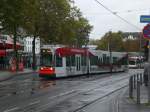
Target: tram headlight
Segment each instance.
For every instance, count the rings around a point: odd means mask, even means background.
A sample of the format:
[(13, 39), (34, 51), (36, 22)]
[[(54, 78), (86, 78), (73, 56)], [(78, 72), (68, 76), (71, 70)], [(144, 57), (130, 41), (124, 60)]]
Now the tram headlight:
[(44, 70), (43, 66), (42, 68), (41, 66), (40, 70)]
[(48, 68), (52, 71), (53, 71), (53, 68), (52, 67)]

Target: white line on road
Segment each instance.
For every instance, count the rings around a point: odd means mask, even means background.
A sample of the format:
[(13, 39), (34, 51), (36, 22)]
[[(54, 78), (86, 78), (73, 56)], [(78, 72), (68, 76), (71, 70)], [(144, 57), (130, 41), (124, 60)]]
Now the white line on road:
[(19, 107), (15, 107), (4, 111), (2, 112), (9, 112), (14, 111), (19, 109)]
[(48, 97), (48, 99), (52, 99), (55, 98), (66, 95), (76, 92), (76, 90), (74, 90), (60, 94), (56, 96), (50, 97)]
[(36, 104), (40, 103), (40, 100), (39, 100), (37, 101), (36, 101), (29, 103), (30, 106)]

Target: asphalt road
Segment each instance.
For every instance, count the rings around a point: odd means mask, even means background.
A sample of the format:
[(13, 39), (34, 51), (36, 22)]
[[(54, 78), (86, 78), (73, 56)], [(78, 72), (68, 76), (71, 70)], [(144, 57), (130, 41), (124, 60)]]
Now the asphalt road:
[[(128, 79), (131, 74), (134, 74), (138, 72), (141, 72), (141, 70), (130, 70), (129, 72), (123, 73), (115, 73), (111, 75), (110, 74), (96, 75), (88, 77), (83, 76), (81, 77), (69, 78), (65, 79), (49, 80), (42, 79), (38, 77), (38, 74), (30, 74), (21, 76), (17, 76), (12, 79), (5, 81), (0, 83), (0, 112), (81, 112), (85, 110), (87, 111), (85, 112), (99, 112), (98, 109), (94, 108), (95, 110), (90, 111), (95, 103), (98, 101), (102, 101), (101, 106), (97, 106), (102, 110), (106, 110), (102, 112), (111, 112), (107, 110), (112, 109), (110, 108), (115, 107), (107, 102), (113, 101), (116, 101), (117, 97), (116, 96), (123, 92), (118, 92), (124, 90), (128, 84)], [(109, 106), (104, 106), (108, 103)], [(116, 112), (118, 111), (113, 111)]]

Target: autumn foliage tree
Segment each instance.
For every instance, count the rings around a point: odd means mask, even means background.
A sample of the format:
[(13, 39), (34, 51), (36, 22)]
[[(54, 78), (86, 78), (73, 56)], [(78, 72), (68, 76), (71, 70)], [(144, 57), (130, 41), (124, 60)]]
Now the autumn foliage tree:
[(112, 48), (110, 49), (113, 51), (123, 51), (124, 49), (123, 44), (123, 40), (122, 33), (120, 32), (115, 33), (109, 32), (105, 34), (99, 42), (98, 47), (98, 49), (107, 50), (108, 50), (108, 46)]
[(112, 48), (110, 49), (113, 51), (117, 51), (121, 52), (119, 51), (126, 52), (139, 52), (140, 50), (140, 39), (138, 38), (132, 39), (128, 39), (125, 37), (124, 37), (123, 33), (119, 31), (120, 32), (108, 32), (100, 39), (98, 43), (97, 42), (98, 48), (96, 49), (107, 50), (108, 50), (108, 46)]
[(124, 47), (125, 51), (130, 52), (136, 52), (140, 51), (140, 44), (139, 39), (131, 40), (132, 39), (127, 39), (124, 43)]

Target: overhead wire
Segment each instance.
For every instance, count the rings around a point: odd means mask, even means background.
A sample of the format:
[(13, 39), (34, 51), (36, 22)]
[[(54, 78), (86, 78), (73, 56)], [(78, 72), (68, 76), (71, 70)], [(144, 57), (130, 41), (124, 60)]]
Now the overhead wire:
[(120, 16), (115, 12), (114, 12), (110, 9), (104, 5), (99, 1), (98, 0), (94, 0), (94, 1), (104, 8), (111, 13), (126, 23), (135, 28), (141, 31), (141, 30), (142, 29), (128, 21), (122, 17)]
[[(149, 9), (128, 9), (130, 10), (118, 11), (113, 11), (113, 13), (119, 14), (128, 13), (139, 12), (144, 11)], [(95, 15), (99, 14), (104, 15), (108, 15), (108, 13), (100, 12), (89, 12), (83, 11), (87, 14), (95, 14)], [(109, 14), (110, 14), (110, 13), (109, 12)]]

